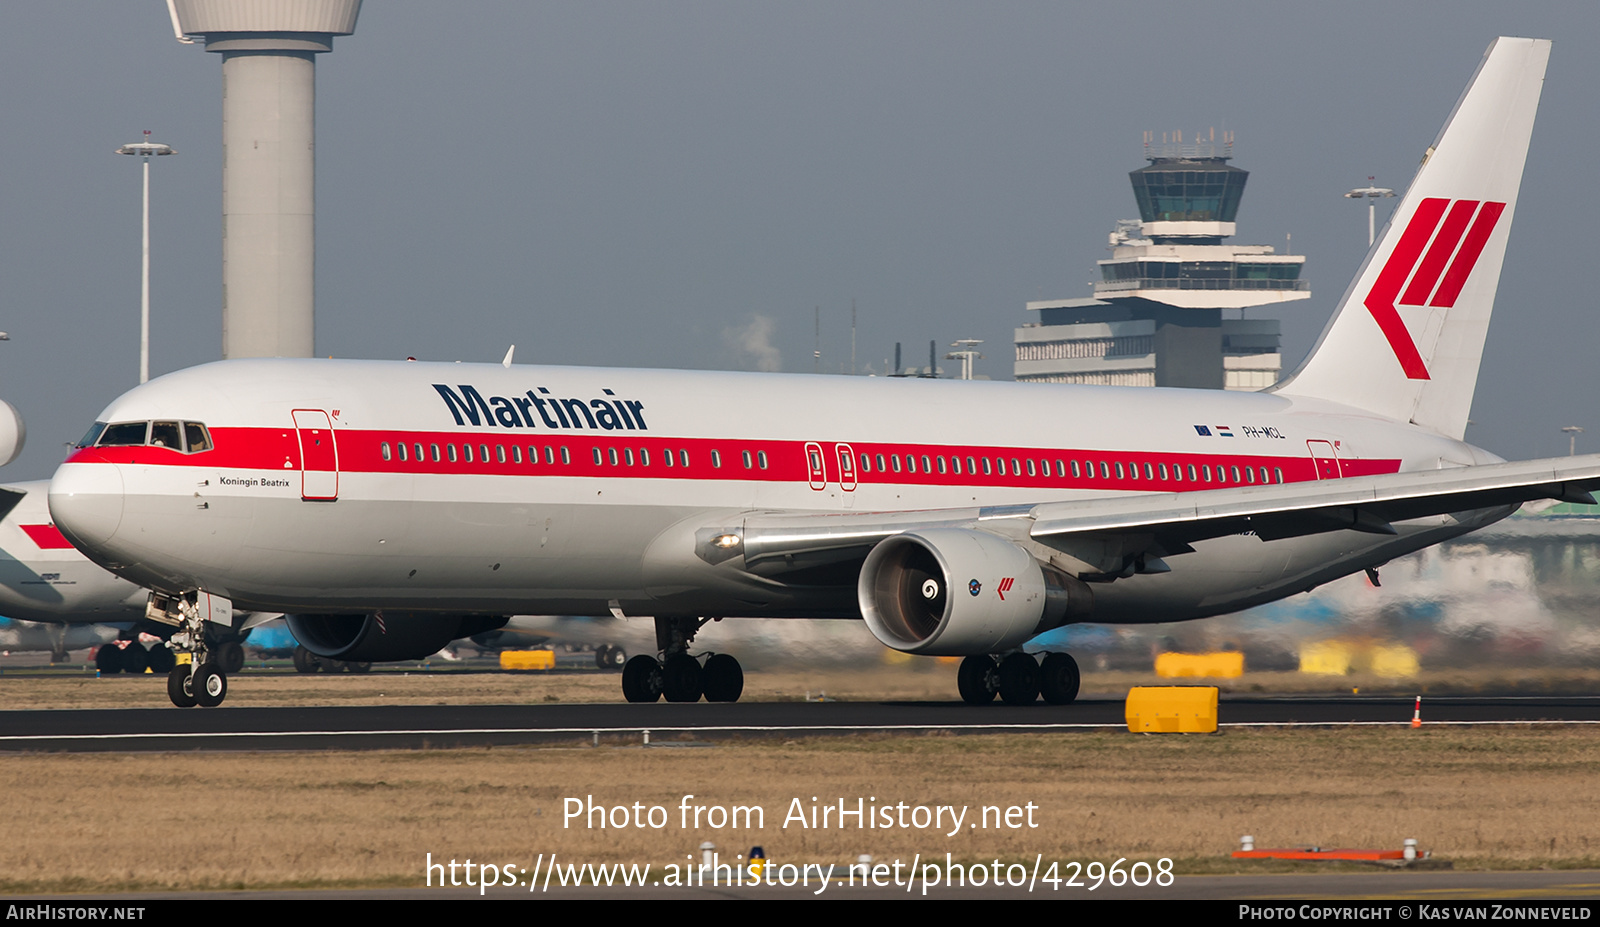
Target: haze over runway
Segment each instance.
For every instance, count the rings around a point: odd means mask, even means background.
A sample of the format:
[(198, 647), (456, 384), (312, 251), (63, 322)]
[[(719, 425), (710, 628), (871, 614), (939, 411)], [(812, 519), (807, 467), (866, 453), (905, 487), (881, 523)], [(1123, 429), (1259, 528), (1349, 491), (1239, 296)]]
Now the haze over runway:
[[(1114, 220), (1135, 215), (1125, 173), (1140, 166), (1143, 132), (1234, 131), (1236, 164), (1252, 173), (1239, 235), (1306, 254), (1313, 298), (1283, 308), (1287, 370), (1309, 349), (1365, 251), (1365, 210), (1340, 195), (1371, 176), (1402, 190), (1483, 50), (1496, 34), (1551, 37), (1555, 42), (1467, 440), (1514, 459), (1566, 453), (1565, 424), (1590, 427), (1578, 451), (1600, 438), (1590, 399), (1600, 390), (1585, 223), (1600, 197), (1583, 168), (1600, 141), (1590, 95), (1600, 81), (1600, 11), (1583, 2), (1416, 4), (1067, 6), (1047, 3), (569, 4), (476, 3), (465, 7), (393, 0), (364, 8), (358, 30), (318, 60), (318, 354), (495, 362), (515, 342), (518, 362), (812, 371), (814, 307), (821, 307), (821, 370), (837, 374), (850, 360), (850, 301), (859, 308), (858, 372), (882, 372), (897, 340), (917, 363), (927, 340), (986, 339), (979, 374), (1009, 379), (1012, 334), (1027, 300), (1084, 296)], [(29, 4), (0, 7), (0, 65), (10, 146), (0, 196), (0, 330), (0, 394), (24, 414), (29, 445), (4, 479), (46, 478), (104, 405), (138, 381), (139, 183), (135, 161), (111, 153), (147, 128), (180, 153), (153, 165), (153, 375), (215, 359), (220, 353), (220, 71), (217, 57), (174, 41), (162, 3)]]

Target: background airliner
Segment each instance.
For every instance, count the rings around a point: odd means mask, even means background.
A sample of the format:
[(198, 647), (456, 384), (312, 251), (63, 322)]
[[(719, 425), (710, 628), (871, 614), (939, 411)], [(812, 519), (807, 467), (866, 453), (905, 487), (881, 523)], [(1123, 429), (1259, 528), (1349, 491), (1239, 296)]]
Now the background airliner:
[[(94, 656), (97, 669), (103, 673), (154, 671), (167, 674), (175, 664), (173, 653), (162, 644), (171, 628), (146, 618), (148, 590), (102, 569), (73, 547), (52, 522), (47, 503), (49, 480), (0, 485), (0, 615), (46, 626), (26, 638), (30, 643), (47, 636), (53, 660), (63, 660), (68, 649), (105, 643)], [(243, 666), (242, 634), (253, 621), (266, 619), (253, 616), (236, 628), (213, 627), (209, 633), (217, 662), (233, 673)]]
[(1037, 658), (1020, 650), (1035, 635), (1071, 622), (1160, 622), (1218, 615), (1290, 595), (1492, 522), (1535, 497), (1583, 500), (1600, 481), (1600, 457), (1507, 463), (1462, 441), (1549, 51), (1545, 40), (1496, 40), (1310, 356), (1291, 378), (1263, 393), (667, 371), (318, 360), (230, 360), (164, 376), (113, 401), (55, 475), (49, 498), (57, 526), (94, 561), (154, 591), (147, 614), (179, 628), (172, 641), (197, 658), (168, 680), (175, 704), (219, 704), (227, 688), (202, 639), (206, 622), (230, 624), (237, 609), (287, 612), (296, 637), (312, 651), (344, 660), (409, 659), (527, 612), (654, 617), (659, 656), (637, 655), (623, 669), (623, 693), (631, 701), (737, 700), (743, 672), (730, 655), (689, 651), (706, 622), (732, 617), (862, 617), (880, 642), (904, 652), (964, 656), (958, 685), (966, 701), (1069, 702), (1077, 695), (1078, 667), (1064, 652)]

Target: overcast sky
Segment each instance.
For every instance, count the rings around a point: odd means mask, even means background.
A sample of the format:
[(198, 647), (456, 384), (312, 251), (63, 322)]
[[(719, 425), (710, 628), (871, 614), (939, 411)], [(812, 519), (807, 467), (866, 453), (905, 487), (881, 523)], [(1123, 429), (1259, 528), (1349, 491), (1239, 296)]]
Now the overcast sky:
[[(814, 308), (820, 306), (824, 371), (849, 366), (851, 300), (858, 306), (858, 368), (880, 371), (898, 339), (912, 363), (959, 337), (985, 339), (979, 373), (1010, 378), (1013, 333), (1029, 300), (1086, 296), (1115, 219), (1137, 216), (1126, 173), (1140, 166), (1143, 131), (1233, 130), (1237, 165), (1251, 172), (1235, 240), (1304, 252), (1313, 298), (1281, 308), (1289, 366), (1310, 347), (1365, 251), (1365, 209), (1340, 195), (1375, 174), (1381, 185), (1403, 188), (1488, 44), (1499, 33), (1556, 40), (1467, 438), (1509, 458), (1566, 453), (1562, 424), (1590, 427), (1579, 448), (1600, 449), (1593, 270), (1600, 185), (1588, 179), (1600, 142), (1594, 95), (1600, 86), (1600, 9), (1592, 2), (1074, 4), (899, 2), (449, 3), (376, 0), (365, 5), (356, 32), (318, 60), (317, 344), (319, 355), (495, 361), (515, 342), (518, 362), (812, 371)], [(0, 478), (45, 478), (102, 407), (138, 380), (139, 162), (111, 152), (148, 128), (180, 153), (153, 164), (153, 374), (218, 358), (220, 350), (220, 57), (175, 42), (160, 0), (0, 4), (0, 81), (8, 159), (0, 183), (0, 330), (0, 395), (21, 409), (30, 433), (26, 451)]]

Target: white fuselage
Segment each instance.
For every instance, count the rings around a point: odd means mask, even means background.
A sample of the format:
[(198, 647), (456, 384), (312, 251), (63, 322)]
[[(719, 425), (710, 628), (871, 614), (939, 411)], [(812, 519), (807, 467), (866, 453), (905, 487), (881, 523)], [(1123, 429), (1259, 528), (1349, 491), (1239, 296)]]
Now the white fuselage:
[[(214, 447), (196, 452), (150, 445), (78, 448), (57, 471), (49, 495), (57, 525), (92, 558), (132, 581), (172, 593), (200, 588), (246, 609), (288, 611), (399, 609), (450, 612), (806, 617), (859, 617), (852, 577), (777, 582), (696, 558), (695, 532), (763, 513), (890, 512), (1018, 505), (1466, 466), (1498, 459), (1459, 441), (1328, 403), (1257, 393), (709, 372), (319, 360), (248, 360), (206, 365), (162, 377), (119, 398), (100, 416), (103, 423), (203, 423)], [(1170, 573), (1132, 576), (1097, 588), (1094, 620), (1136, 622), (1201, 617), (1271, 600), (1475, 528), (1509, 511), (1499, 509), (1402, 523), (1393, 537), (1342, 531), (1268, 543), (1246, 534), (1207, 541), (1171, 559)]]

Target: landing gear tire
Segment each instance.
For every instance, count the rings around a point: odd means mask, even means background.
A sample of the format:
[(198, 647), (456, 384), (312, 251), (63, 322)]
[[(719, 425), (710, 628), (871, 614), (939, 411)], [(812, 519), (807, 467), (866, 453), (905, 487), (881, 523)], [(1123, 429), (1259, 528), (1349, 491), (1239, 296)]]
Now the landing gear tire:
[(96, 651), (94, 660), (97, 671), (102, 675), (110, 675), (119, 674), (122, 670), (121, 650), (113, 643), (108, 643), (100, 646)]
[(198, 704), (202, 707), (216, 707), (224, 701), (227, 693), (227, 677), (213, 663), (204, 663), (197, 670), (190, 685)]
[(317, 660), (322, 671), (329, 674), (337, 674), (345, 670), (345, 663), (342, 661), (318, 656)]
[(735, 658), (727, 654), (716, 654), (709, 657), (702, 670), (702, 679), (705, 699), (709, 702), (736, 702), (742, 693), (744, 678), (741, 666)]
[(700, 700), (703, 689), (703, 671), (698, 661), (686, 654), (681, 653), (668, 658), (662, 669), (662, 693), (667, 702), (682, 703), (692, 703)]
[(183, 708), (193, 707), (198, 704), (198, 700), (192, 688), (192, 665), (176, 665), (168, 674), (167, 687), (169, 698), (176, 707)]
[(135, 641), (122, 651), (122, 666), (124, 671), (135, 674), (143, 674), (150, 666), (149, 653), (141, 643)]
[(147, 651), (147, 663), (152, 672), (159, 674), (168, 673), (174, 669), (176, 665), (176, 655), (163, 644), (159, 644)]
[(364, 674), (370, 672), (372, 664), (366, 660), (359, 662), (348, 662), (344, 665), (348, 671), (353, 674)]
[(625, 649), (619, 646), (603, 645), (596, 652), (596, 663), (598, 668), (602, 670), (619, 670), (629, 661)]
[(219, 668), (226, 674), (236, 674), (243, 669), (245, 662), (245, 655), (242, 647), (238, 642), (230, 641), (217, 645), (214, 658)]
[(662, 666), (654, 657), (646, 655), (637, 655), (626, 662), (622, 674), (622, 686), (625, 699), (631, 703), (653, 703), (660, 698), (662, 691)]
[(958, 670), (958, 689), (964, 702), (973, 705), (987, 704), (993, 700), (996, 693), (995, 680), (996, 666), (993, 658), (986, 654), (975, 654), (964, 658)]
[(1040, 689), (1045, 702), (1054, 705), (1063, 705), (1072, 703), (1078, 695), (1081, 678), (1079, 668), (1073, 657), (1065, 653), (1052, 652), (1045, 657), (1040, 667)]
[(321, 668), (321, 664), (318, 658), (312, 654), (302, 645), (297, 644), (293, 653), (292, 662), (295, 669), (298, 673), (317, 673)]
[(1033, 704), (1040, 694), (1040, 671), (1038, 662), (1030, 655), (1018, 652), (1003, 658), (998, 669), (998, 685), (1000, 697), (1006, 704), (1016, 706)]

